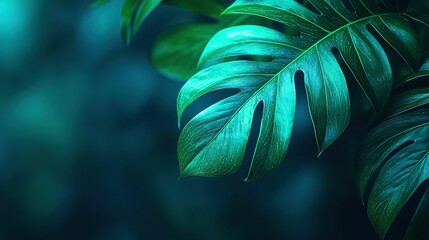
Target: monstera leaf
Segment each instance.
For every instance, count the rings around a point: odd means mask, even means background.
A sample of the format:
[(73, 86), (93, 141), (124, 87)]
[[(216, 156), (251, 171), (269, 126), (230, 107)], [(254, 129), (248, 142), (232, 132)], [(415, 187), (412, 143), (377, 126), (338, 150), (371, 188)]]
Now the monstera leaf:
[(285, 155), (292, 131), (296, 103), (295, 88), (295, 75), (303, 73), (309, 108), (320, 153), (328, 147), (343, 131), (349, 123), (350, 115), (350, 103), (347, 85), (344, 73), (338, 61), (344, 61), (376, 109), (381, 109), (389, 95), (392, 85), (392, 74), (388, 59), (378, 39), (387, 42), (413, 69), (419, 57), (420, 49), (415, 31), (396, 5), (385, 2), (376, 5), (374, 1), (310, 0), (304, 5), (292, 0), (236, 0), (223, 14), (235, 14), (254, 15), (281, 23), (288, 31), (282, 32), (276, 29), (253, 25), (239, 25), (222, 30), (211, 39), (201, 57), (201, 63), (209, 63), (213, 60), (244, 56), (259, 56), (253, 60), (236, 60), (214, 65), (200, 71), (188, 81), (179, 93), (177, 106), (179, 122), (185, 109), (193, 102), (209, 92), (227, 89), (239, 89), (238, 93), (213, 104), (192, 118), (182, 131), (178, 145), (178, 153), (181, 176), (218, 176), (233, 173), (240, 167), (248, 140), (255, 111), (260, 102), (263, 106), (261, 126), (249, 172), (246, 180), (250, 180), (278, 167)]
[[(429, 70), (424, 66), (421, 71), (404, 79), (407, 84), (412, 84), (418, 81), (423, 82), (423, 87), (409, 89), (394, 95), (386, 113), (387, 119), (372, 130), (365, 139), (357, 156), (356, 169), (358, 188), (360, 195), (367, 207), (368, 215), (381, 238), (385, 237), (391, 225), (401, 210), (420, 186), (429, 179), (429, 110), (428, 106), (429, 100)], [(424, 239), (429, 230), (429, 188), (427, 188), (415, 212), (405, 237), (407, 239)]]

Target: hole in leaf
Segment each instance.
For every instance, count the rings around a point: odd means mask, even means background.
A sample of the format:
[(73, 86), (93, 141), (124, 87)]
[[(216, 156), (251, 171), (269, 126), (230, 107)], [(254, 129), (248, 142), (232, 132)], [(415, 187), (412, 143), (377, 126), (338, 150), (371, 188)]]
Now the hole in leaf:
[(285, 30), (286, 26), (283, 24), (279, 22), (275, 21), (273, 21), (271, 25), (271, 28), (278, 31), (283, 33)]
[[(361, 112), (369, 106), (371, 106), (371, 104), (367, 97), (365, 96), (364, 91), (361, 91), (362, 88), (359, 85), (359, 83), (354, 76), (338, 48), (334, 47), (331, 50), (335, 57), (347, 81), (347, 85), (351, 96), (352, 111), (357, 111)], [(375, 99), (375, 96), (372, 91), (367, 93), (371, 99)]]
[(282, 23), (274, 21), (272, 21), (271, 28), (287, 35), (290, 36), (298, 37), (301, 36), (301, 32), (294, 26), (288, 25), (286, 25)]
[(295, 74), (294, 77), (294, 81), (296, 82), (300, 81), (304, 81), (304, 72), (302, 70), (298, 70)]
[(296, 2), (300, 4), (306, 8), (310, 11), (314, 13), (319, 16), (323, 14), (308, 0), (293, 0)]
[(274, 58), (265, 56), (257, 55), (243, 55), (239, 57), (239, 60), (246, 60), (262, 62), (270, 62), (274, 60), (272, 59)]
[(388, 231), (385, 239), (404, 239), (407, 230), (416, 211), (419, 204), (425, 193), (425, 192), (429, 185), (429, 181), (426, 181), (419, 186), (411, 197), (399, 212)]
[(195, 116), (204, 110), (208, 107), (222, 100), (237, 94), (238, 92), (239, 94), (239, 89), (220, 89), (222, 90), (218, 90), (210, 92), (204, 95), (199, 98), (189, 106), (188, 107), (183, 114), (181, 122), (181, 128), (190, 120)]
[(415, 141), (414, 140), (410, 140), (405, 142), (390, 153), (387, 156), (378, 167), (374, 173), (369, 180), (366, 188), (364, 193), (364, 197), (363, 202), (364, 200), (365, 206), (368, 202), (369, 196), (371, 192), (372, 188), (385, 164), (394, 156), (402, 150), (415, 143)]
[(247, 174), (250, 168), (253, 155), (254, 154), (257, 142), (260, 132), (262, 122), (263, 112), (263, 101), (259, 102), (256, 108), (254, 113), (253, 118), (251, 129), (248, 142), (247, 143), (245, 154), (243, 159), (242, 166), (239, 173), (240, 176), (247, 176)]
[(207, 67), (213, 66), (220, 63), (235, 61), (239, 59), (241, 57), (233, 56), (232, 57), (228, 57), (220, 58), (209, 60), (201, 65), (199, 68), (200, 69), (209, 68)]
[(344, 60), (342, 55), (338, 48), (334, 47), (331, 50), (338, 63), (339, 64), (341, 69), (347, 80), (351, 79), (355, 79), (354, 76)]
[(356, 12), (356, 10), (350, 0), (343, 0), (343, 2), (346, 7), (349, 11), (349, 12), (354, 13)]

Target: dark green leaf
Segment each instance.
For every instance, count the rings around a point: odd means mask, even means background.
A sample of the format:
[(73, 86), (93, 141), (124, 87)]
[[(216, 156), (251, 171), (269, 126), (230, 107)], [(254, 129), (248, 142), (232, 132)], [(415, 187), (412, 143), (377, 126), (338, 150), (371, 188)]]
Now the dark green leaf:
[(240, 167), (248, 139), (255, 109), (259, 103), (263, 102), (263, 119), (247, 181), (278, 167), (284, 157), (291, 135), (295, 109), (295, 74), (300, 71), (304, 72), (308, 102), (320, 153), (330, 145), (343, 131), (349, 123), (350, 115), (350, 101), (345, 76), (332, 50), (336, 48), (376, 109), (381, 109), (389, 95), (392, 85), (392, 73), (386, 54), (380, 44), (368, 29), (368, 25), (384, 38), (399, 54), (407, 64), (414, 68), (420, 57), (420, 49), (416, 33), (406, 18), (399, 12), (389, 12), (388, 8), (383, 9), (369, 1), (351, 1), (356, 11), (349, 11), (341, 0), (315, 0), (309, 1), (321, 14), (315, 13), (293, 0), (284, 1), (266, 0), (237, 0), (226, 10), (224, 14), (236, 14), (255, 15), (284, 24), (287, 29), (291, 28), (299, 31), (299, 35), (284, 33), (265, 27), (250, 25), (240, 25), (222, 30), (211, 39), (201, 57), (201, 62), (232, 57), (247, 56), (257, 56), (262, 57), (260, 62), (255, 58), (249, 61), (231, 61), (215, 65), (199, 72), (188, 81), (179, 94), (177, 107), (179, 120), (187, 107), (198, 98), (210, 92), (225, 89), (239, 89), (238, 93), (214, 104), (195, 116), (184, 128), (179, 139), (178, 151), (181, 175), (216, 176), (233, 173)]
[(407, 15), (406, 16), (413, 20), (429, 27), (429, 16), (420, 12), (409, 12), (405, 14)]
[[(429, 179), (429, 89), (426, 82), (429, 78), (427, 71), (428, 65), (424, 64), (418, 72), (407, 77), (402, 82), (412, 86), (419, 80), (418, 87), (406, 90), (393, 95), (385, 111), (385, 119), (367, 135), (357, 155), (356, 166), (356, 172), (358, 187), (361, 198), (365, 199), (365, 194), (369, 192), (369, 199), (367, 205), (369, 217), (380, 237), (384, 238), (392, 223), (400, 211), (421, 184)], [(407, 239), (424, 239), (422, 238), (412, 238), (422, 234), (425, 235), (428, 229), (423, 219), (429, 220), (427, 212), (428, 204), (428, 197), (426, 192), (416, 212), (408, 230)]]
[(112, 1), (110, 0), (93, 0), (91, 4), (91, 5), (95, 7), (103, 5), (108, 3)]
[[(367, 205), (368, 211), (368, 215), (380, 237), (384, 238), (390, 226), (401, 209), (420, 185), (429, 178), (429, 109), (424, 109), (405, 113), (390, 119), (382, 123), (369, 133), (362, 146), (361, 150), (358, 154), (357, 165), (357, 176), (359, 192), (362, 198), (367, 187), (371, 189)], [(369, 180), (374, 177), (377, 177), (373, 186), (368, 186)], [(379, 175), (374, 175), (380, 167), (381, 169)]]
[(420, 81), (423, 79), (428, 79), (429, 75), (429, 59), (426, 59), (426, 60), (420, 68), (418, 72), (412, 73), (408, 73), (405, 77), (401, 79), (395, 84), (397, 84), (396, 88), (401, 87), (405, 85), (410, 84), (415, 82)]
[[(217, 18), (227, 5), (225, 1), (219, 0), (205, 0), (203, 5), (200, 1), (194, 0), (129, 0), (125, 0), (122, 10), (122, 37), (126, 43), (129, 43), (133, 35), (135, 35), (148, 15), (159, 5), (163, 3), (183, 8), (201, 14), (212, 17)], [(101, 1), (108, 1), (106, 0), (98, 0)]]
[[(386, 113), (384, 117), (387, 118), (392, 117), (397, 115), (414, 109), (422, 106), (429, 103), (429, 87), (422, 86), (422, 87), (410, 89), (410, 90), (401, 91), (397, 94), (394, 95), (384, 111)], [(408, 76), (397, 83), (401, 87), (415, 83), (429, 80), (429, 59), (427, 59), (422, 66), (419, 71)]]
[(226, 2), (222, 0), (204, 0), (204, 3), (200, 0), (164, 0), (163, 3), (175, 6), (189, 10), (203, 15), (215, 18), (217, 18), (225, 9), (228, 6)]
[(426, 190), (414, 215), (410, 224), (410, 226), (407, 231), (405, 239), (410, 240), (427, 239), (429, 226), (429, 188), (426, 188)]
[(402, 12), (406, 10), (408, 6), (410, 1), (408, 0), (385, 0), (382, 2), (385, 2), (385, 5), (389, 6), (393, 9), (399, 12)]
[(159, 71), (169, 78), (180, 80), (186, 80), (196, 73), (199, 58), (209, 40), (220, 28), (218, 24), (191, 23), (171, 27), (160, 34), (155, 41), (150, 53), (150, 58), (152, 63), (157, 69)]
[(162, 0), (125, 0), (122, 10), (122, 37), (127, 44), (129, 43), (132, 36), (136, 33), (147, 16), (160, 4)]
[(192, 23), (173, 26), (163, 31), (156, 39), (150, 53), (150, 56), (152, 63), (161, 73), (170, 78), (183, 81), (187, 80), (197, 72), (198, 62), (204, 48), (211, 38), (220, 30), (228, 26), (246, 23), (250, 23), (263, 25), (267, 25), (268, 23), (262, 19), (246, 16), (241, 16), (239, 17), (221, 17), (218, 23)]
[(423, 88), (418, 88), (402, 92), (394, 97), (386, 109), (389, 117), (395, 116), (402, 113), (422, 106), (429, 103), (429, 87), (421, 87)]

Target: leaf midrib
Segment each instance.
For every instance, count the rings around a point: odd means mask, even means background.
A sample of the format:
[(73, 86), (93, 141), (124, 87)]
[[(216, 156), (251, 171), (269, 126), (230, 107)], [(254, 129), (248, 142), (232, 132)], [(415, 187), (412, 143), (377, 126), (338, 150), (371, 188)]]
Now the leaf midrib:
[[(195, 155), (194, 159), (200, 155), (203, 150), (214, 141), (225, 128), (247, 103), (255, 96), (266, 86), (270, 83), (288, 68), (293, 64), (299, 60), (309, 52), (315, 47), (316, 47), (322, 42), (344, 29), (345, 29), (352, 25), (374, 18), (378, 18), (383, 16), (392, 15), (397, 15), (401, 13), (384, 13), (382, 14), (377, 14), (365, 17), (349, 23), (340, 27), (329, 33), (318, 41), (313, 44), (304, 51), (293, 60), (289, 63), (281, 70), (265, 83), (250, 96), (234, 113), (228, 120), (219, 130), (213, 138), (208, 141), (206, 145)], [(185, 171), (191, 162), (182, 170)]]

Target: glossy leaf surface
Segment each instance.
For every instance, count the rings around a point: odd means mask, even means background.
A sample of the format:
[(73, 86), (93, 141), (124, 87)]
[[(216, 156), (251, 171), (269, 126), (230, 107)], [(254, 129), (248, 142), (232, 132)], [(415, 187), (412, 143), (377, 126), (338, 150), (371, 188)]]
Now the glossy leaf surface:
[[(386, 115), (387, 119), (380, 124), (368, 134), (357, 156), (356, 172), (357, 176), (358, 189), (362, 199), (366, 199), (366, 193), (370, 194), (367, 204), (368, 215), (380, 237), (384, 238), (390, 227), (400, 211), (420, 186), (429, 179), (429, 87), (420, 87), (401, 92), (393, 96)], [(425, 192), (415, 213), (408, 230), (406, 239), (423, 239), (428, 229), (429, 215), (427, 211), (428, 207), (428, 191)], [(411, 82), (416, 81), (415, 76), (424, 76), (424, 70), (407, 78), (404, 82)], [(425, 82), (429, 80), (427, 75), (419, 80)]]
[(178, 149), (179, 161), (182, 176), (218, 176), (233, 173), (240, 167), (246, 147), (256, 107), (261, 102), (263, 106), (263, 115), (259, 134), (250, 169), (246, 180), (250, 180), (278, 167), (282, 161), (289, 143), (293, 124), (296, 103), (295, 90), (295, 74), (303, 72), (309, 106), (320, 154), (344, 131), (350, 120), (350, 102), (346, 79), (334, 51), (338, 51), (370, 100), (377, 110), (383, 107), (392, 87), (392, 73), (388, 59), (381, 45), (372, 33), (378, 34), (395, 49), (407, 64), (414, 68), (419, 58), (420, 50), (416, 34), (407, 19), (400, 13), (376, 5), (369, 1), (351, 1), (354, 11), (349, 10), (342, 0), (312, 0), (305, 6), (293, 0), (278, 1), (272, 0), (237, 0), (223, 13), (253, 15), (282, 23), (286, 29), (296, 29), (286, 33), (270, 28), (252, 25), (239, 25), (222, 30), (211, 39), (201, 57), (201, 63), (213, 60), (244, 56), (258, 56), (261, 60), (240, 60), (217, 64), (200, 71), (187, 82), (179, 94), (177, 107), (179, 120), (187, 107), (201, 96), (213, 91), (227, 89), (239, 89), (238, 93), (213, 104), (194, 117), (184, 128), (179, 139)]

